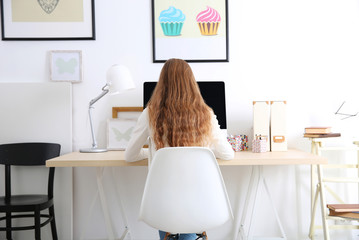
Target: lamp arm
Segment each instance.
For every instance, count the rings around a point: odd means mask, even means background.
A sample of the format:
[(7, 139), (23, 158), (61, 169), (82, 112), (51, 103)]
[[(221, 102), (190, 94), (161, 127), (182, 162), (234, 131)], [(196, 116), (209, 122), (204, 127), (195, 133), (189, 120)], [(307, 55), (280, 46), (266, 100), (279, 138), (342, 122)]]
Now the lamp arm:
[(92, 111), (90, 111), (94, 108), (90, 106), (92, 105), (90, 105), (88, 111), (90, 123), (92, 138), (93, 142), (92, 144), (92, 148), (97, 148), (97, 143), (94, 132), (92, 120)]
[(95, 103), (109, 92), (109, 89), (105, 87), (107, 87), (110, 85), (106, 84), (102, 89), (102, 93), (100, 94), (95, 98), (91, 100), (89, 104), (89, 108)]
[(97, 142), (95, 136), (93, 125), (92, 118), (92, 109), (94, 108), (93, 105), (94, 104), (100, 99), (104, 96), (109, 92), (109, 89), (107, 88), (105, 88), (109, 86), (107, 83), (102, 89), (102, 93), (100, 94), (95, 98), (90, 101), (89, 106), (88, 112), (89, 116), (91, 131), (92, 138), (93, 142), (92, 144), (92, 148), (97, 148)]

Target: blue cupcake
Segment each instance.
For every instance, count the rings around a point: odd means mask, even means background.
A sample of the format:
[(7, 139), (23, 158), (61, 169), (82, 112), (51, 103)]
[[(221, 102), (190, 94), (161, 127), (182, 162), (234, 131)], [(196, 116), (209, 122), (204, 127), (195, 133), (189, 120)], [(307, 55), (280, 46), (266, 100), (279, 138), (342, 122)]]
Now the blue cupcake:
[(169, 36), (177, 36), (181, 34), (181, 31), (185, 20), (185, 16), (182, 12), (182, 11), (172, 6), (170, 6), (167, 10), (163, 10), (160, 14), (159, 19), (164, 35)]

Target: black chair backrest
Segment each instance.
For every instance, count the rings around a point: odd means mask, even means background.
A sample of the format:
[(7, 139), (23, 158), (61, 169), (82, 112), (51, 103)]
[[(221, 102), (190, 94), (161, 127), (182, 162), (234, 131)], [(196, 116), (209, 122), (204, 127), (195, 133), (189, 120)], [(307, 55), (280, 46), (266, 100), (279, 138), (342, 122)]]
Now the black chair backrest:
[[(0, 164), (5, 165), (5, 200), (9, 201), (11, 194), (11, 165), (22, 166), (34, 166), (45, 165), (47, 160), (56, 157), (60, 156), (61, 145), (56, 143), (13, 143), (11, 144), (4, 144), (0, 145)], [(48, 185), (48, 195), (51, 199), (53, 196), (53, 188), (55, 168), (51, 167), (49, 170)]]
[(45, 165), (46, 160), (59, 156), (61, 147), (60, 144), (52, 143), (14, 143), (10, 144), (4, 144), (0, 145), (0, 164), (7, 165), (22, 165), (26, 166), (37, 165)]

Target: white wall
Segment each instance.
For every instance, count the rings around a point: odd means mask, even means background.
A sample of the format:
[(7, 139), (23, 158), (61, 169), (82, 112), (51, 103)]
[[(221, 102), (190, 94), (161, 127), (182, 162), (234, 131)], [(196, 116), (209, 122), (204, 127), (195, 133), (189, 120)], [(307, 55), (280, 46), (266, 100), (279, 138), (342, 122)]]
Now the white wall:
[[(228, 126), (230, 133), (250, 134), (252, 125), (252, 100), (288, 100), (288, 146), (310, 151), (309, 140), (301, 138), (304, 127), (312, 125), (330, 125), (345, 136), (351, 137), (358, 134), (358, 117), (342, 121), (333, 114), (344, 100), (356, 103), (357, 99), (355, 84), (359, 76), (359, 13), (357, 0), (229, 0), (229, 41), (230, 63), (190, 63), (198, 80), (222, 80), (226, 81)], [(108, 67), (115, 63), (121, 63), (127, 65), (131, 71), (138, 86), (136, 90), (114, 97), (107, 97), (96, 104), (94, 112), (94, 118), (99, 146), (105, 146), (106, 119), (111, 117), (111, 106), (142, 106), (142, 82), (150, 80), (157, 80), (162, 64), (152, 62), (151, 15), (151, 1), (102, 0), (96, 2), (96, 41), (22, 41), (0, 41), (0, 82), (49, 82), (49, 50), (83, 50), (84, 82), (73, 85), (73, 150), (90, 146), (91, 140), (87, 110), (88, 102), (99, 93), (101, 88), (105, 83), (105, 74)], [(280, 216), (284, 218), (284, 227), (290, 239), (306, 238), (309, 226), (309, 166), (297, 167), (266, 167), (265, 173), (278, 205)], [(136, 239), (146, 239), (156, 235), (155, 231), (136, 221), (137, 213), (146, 172), (145, 168), (118, 169), (120, 182), (126, 193), (125, 201), (130, 218), (131, 235)], [(81, 233), (86, 212), (95, 193), (95, 169), (89, 168), (75, 169), (74, 184), (74, 239), (78, 239)], [(227, 168), (222, 168), (234, 208), (242, 207), (250, 168)], [(107, 237), (103, 225), (103, 219), (99, 204), (97, 204), (85, 238), (97, 239)], [(271, 228), (273, 222), (266, 217), (256, 222), (256, 232), (263, 234), (271, 231), (278, 232), (275, 227)], [(229, 239), (230, 225), (210, 233), (213, 239)], [(111, 180), (106, 174), (105, 180), (111, 193)], [(301, 193), (301, 199), (296, 200), (295, 191)], [(295, 178), (301, 187), (295, 189)], [(267, 225), (265, 229), (258, 227), (261, 223)], [(118, 210), (113, 217), (118, 222)], [(115, 201), (111, 195), (109, 201)]]
[[(1, 114), (0, 125), (0, 144), (22, 142), (52, 142), (61, 144), (61, 154), (72, 152), (72, 88), (71, 84), (66, 82), (60, 83), (39, 82), (19, 83), (6, 83), (0, 82), (0, 110)], [(55, 174), (54, 195), (56, 218), (57, 225), (62, 227), (57, 230), (59, 239), (71, 239), (72, 233), (72, 186), (73, 172), (71, 168), (57, 168)], [(45, 167), (41, 168), (30, 169), (26, 167), (14, 167), (12, 170), (12, 194), (41, 193), (46, 193), (47, 183), (48, 170)], [(15, 239), (31, 239), (34, 235), (34, 231), (18, 231), (13, 233), (12, 237)], [(49, 239), (51, 235), (50, 227), (42, 228), (42, 239)], [(33, 224), (33, 219), (28, 219), (16, 220), (18, 225), (24, 226)], [(0, 179), (4, 179), (4, 166), (0, 165)], [(4, 192), (3, 180), (0, 185), (1, 196)], [(0, 232), (0, 240), (5, 238), (6, 232)], [(1, 227), (5, 226), (5, 222), (1, 221)]]

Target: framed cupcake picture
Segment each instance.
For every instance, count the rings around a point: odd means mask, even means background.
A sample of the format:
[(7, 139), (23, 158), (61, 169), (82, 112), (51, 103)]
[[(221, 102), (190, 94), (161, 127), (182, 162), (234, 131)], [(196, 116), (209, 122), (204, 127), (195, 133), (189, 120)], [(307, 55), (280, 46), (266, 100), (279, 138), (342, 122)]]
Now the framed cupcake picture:
[(152, 0), (152, 24), (153, 46), (153, 62), (164, 62), (171, 58), (180, 58), (190, 62), (228, 62), (228, 5), (227, 0), (203, 0), (199, 1), (187, 0)]

